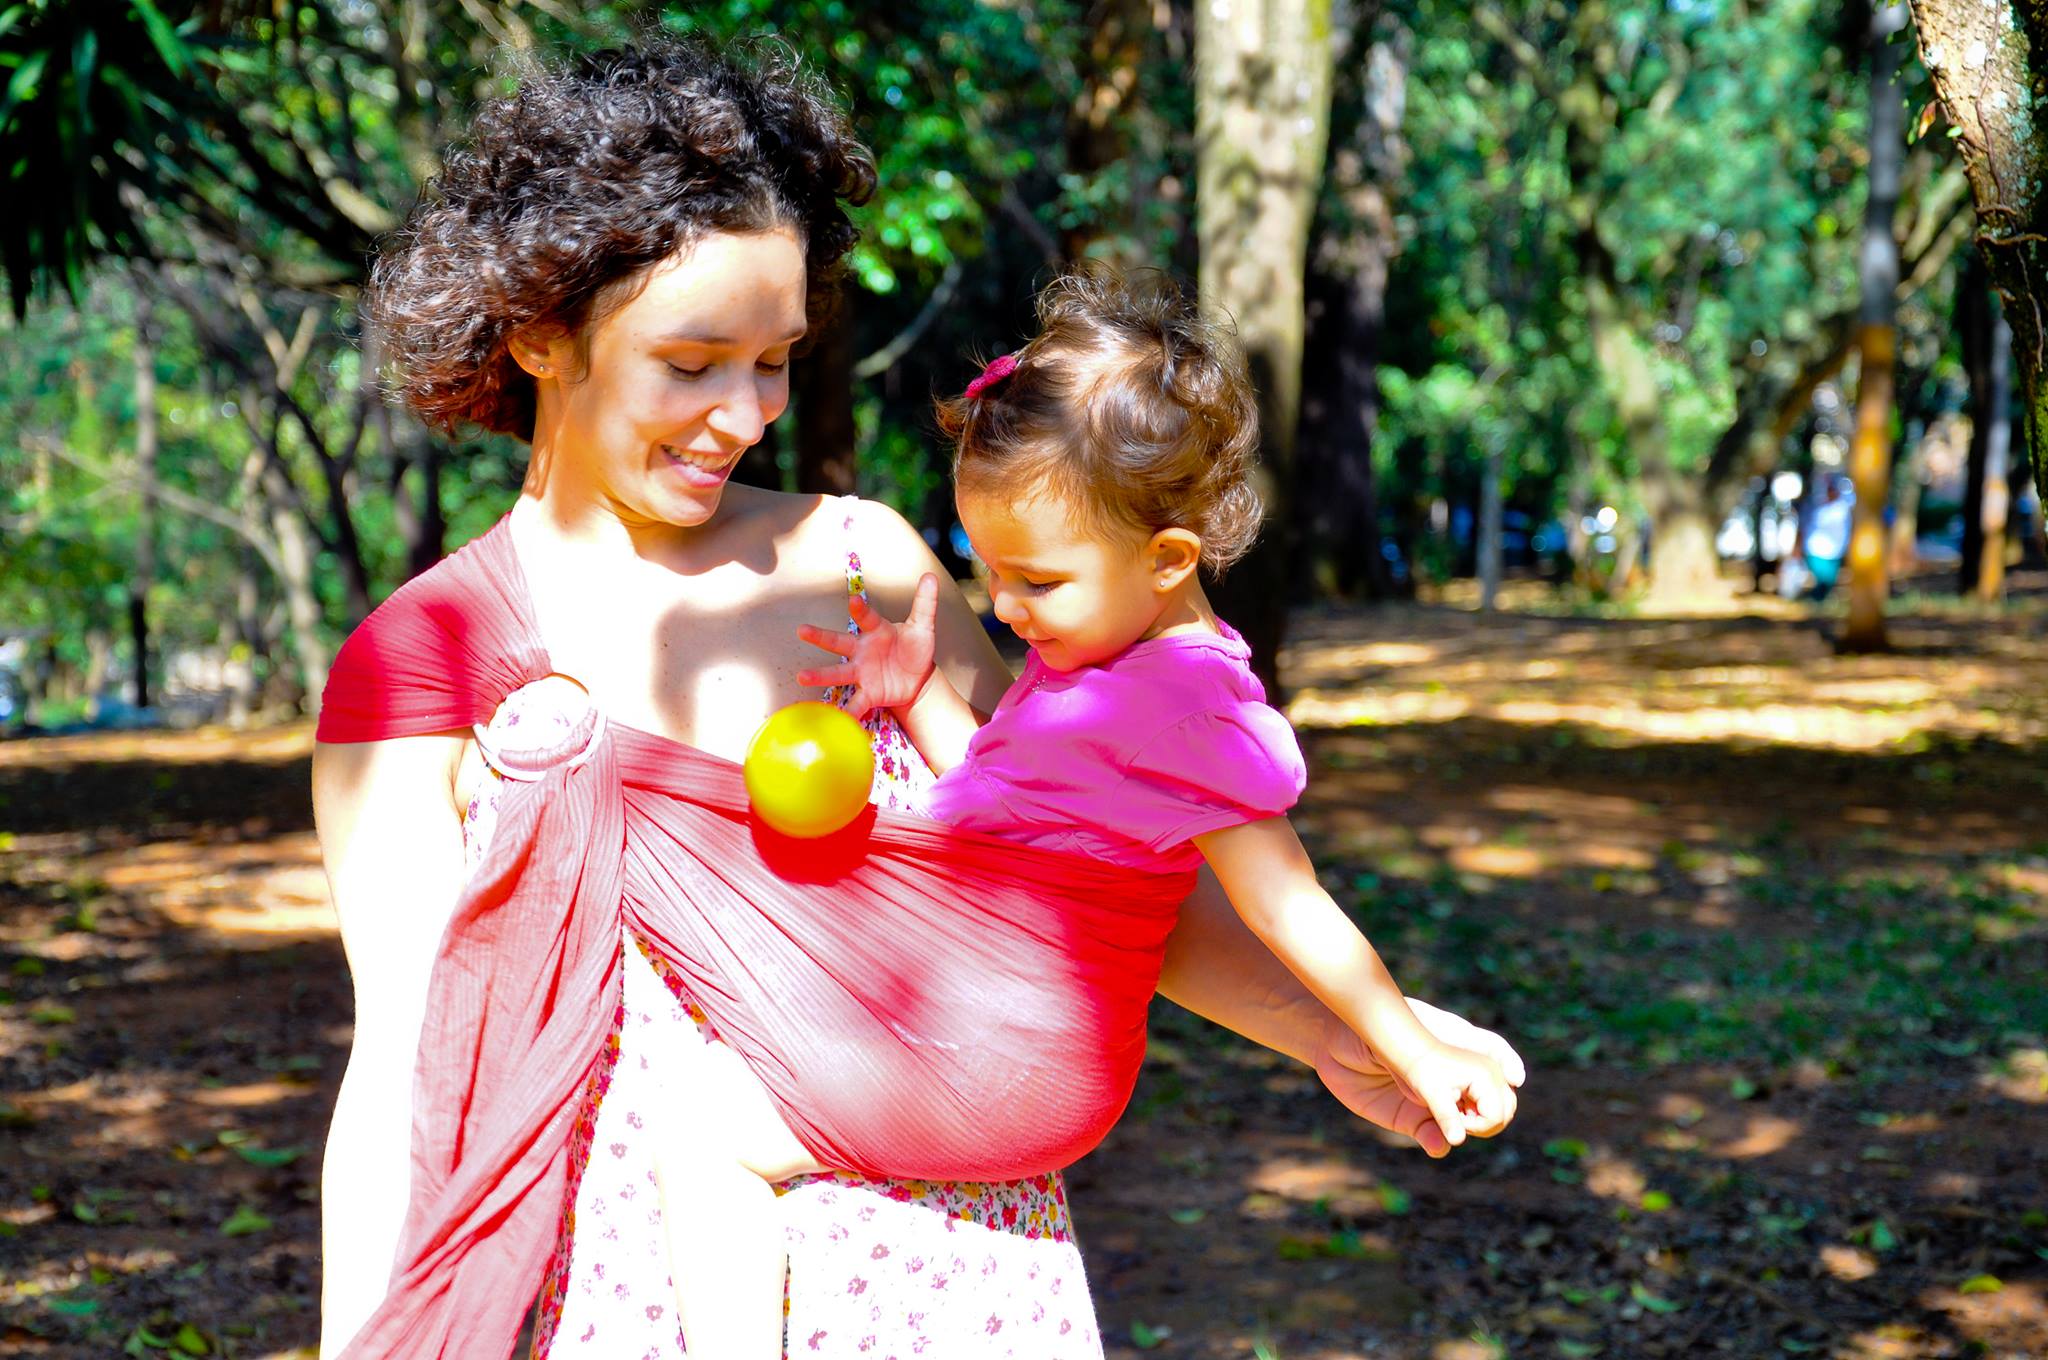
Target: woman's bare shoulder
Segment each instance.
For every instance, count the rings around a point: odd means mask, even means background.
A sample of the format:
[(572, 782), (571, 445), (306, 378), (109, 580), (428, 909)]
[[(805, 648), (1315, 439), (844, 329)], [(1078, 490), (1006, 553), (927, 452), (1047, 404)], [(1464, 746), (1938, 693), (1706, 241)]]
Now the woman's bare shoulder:
[(890, 593), (912, 591), (923, 574), (939, 572), (939, 563), (923, 535), (900, 513), (883, 502), (862, 499), (843, 501), (841, 515), (849, 518), (847, 538), (859, 554), (870, 588)]

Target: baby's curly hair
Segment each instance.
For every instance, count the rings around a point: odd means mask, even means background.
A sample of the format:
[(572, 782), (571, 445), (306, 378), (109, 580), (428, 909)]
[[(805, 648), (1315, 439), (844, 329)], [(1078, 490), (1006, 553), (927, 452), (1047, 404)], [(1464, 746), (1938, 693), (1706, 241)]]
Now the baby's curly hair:
[(1218, 572), (1244, 555), (1256, 537), (1262, 506), (1249, 478), (1256, 461), (1259, 433), (1256, 402), (1241, 348), (1230, 330), (1202, 318), (1193, 303), (1163, 275), (1151, 271), (1125, 276), (1104, 267), (1089, 267), (1056, 279), (1037, 298), (1039, 333), (1015, 355), (1016, 369), (978, 394), (939, 401), (938, 426), (955, 447), (954, 476), (959, 493), (1016, 495), (1049, 490), (1096, 530), (1185, 528), (1201, 538), (1203, 564)]
[(531, 439), (535, 415), (534, 382), (510, 357), (508, 339), (528, 327), (580, 333), (602, 292), (710, 233), (793, 229), (804, 243), (808, 276), (807, 310), (813, 331), (830, 312), (844, 258), (857, 237), (844, 206), (866, 202), (876, 183), (875, 165), (825, 82), (802, 70), (788, 47), (767, 38), (715, 51), (702, 42), (655, 36), (633, 48), (611, 50), (524, 72), (517, 93), (487, 104), (403, 228), (390, 237), (372, 271), (365, 307), (395, 366), (399, 394), (424, 422), (452, 433), (468, 425)]

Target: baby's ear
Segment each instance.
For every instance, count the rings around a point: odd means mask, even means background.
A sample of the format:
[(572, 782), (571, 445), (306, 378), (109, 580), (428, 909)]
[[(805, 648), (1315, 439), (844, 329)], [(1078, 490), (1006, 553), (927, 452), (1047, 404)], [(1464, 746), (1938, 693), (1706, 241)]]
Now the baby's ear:
[(1146, 545), (1147, 565), (1153, 576), (1155, 591), (1164, 594), (1178, 588), (1197, 570), (1201, 557), (1201, 541), (1198, 535), (1182, 527), (1171, 527), (1155, 532)]

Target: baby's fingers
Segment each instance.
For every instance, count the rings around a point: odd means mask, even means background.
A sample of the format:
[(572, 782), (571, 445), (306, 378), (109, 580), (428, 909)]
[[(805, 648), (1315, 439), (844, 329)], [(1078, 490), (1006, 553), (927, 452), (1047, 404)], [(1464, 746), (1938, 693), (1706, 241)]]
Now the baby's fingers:
[(800, 685), (812, 687), (829, 687), (845, 685), (856, 685), (858, 681), (858, 667), (853, 663), (849, 662), (844, 664), (820, 669), (809, 669), (798, 671), (796, 678)]
[[(797, 630), (800, 639), (842, 657), (852, 657), (857, 641), (855, 635), (841, 631), (830, 630), (807, 624), (800, 624)], [(810, 683), (800, 678), (799, 683)]]
[(926, 573), (921, 577), (916, 589), (910, 613), (906, 621), (906, 626), (913, 630), (931, 630), (935, 625), (939, 580), (935, 574)]
[(1475, 1137), (1491, 1137), (1501, 1132), (1515, 1117), (1518, 1101), (1514, 1088), (1502, 1080), (1484, 1080), (1473, 1083), (1467, 1090), (1465, 1127)]
[(875, 609), (865, 596), (856, 596), (850, 601), (849, 612), (852, 620), (863, 634), (882, 628), (894, 626), (890, 620)]
[(1460, 1106), (1463, 1093), (1460, 1087), (1439, 1081), (1427, 1082), (1427, 1089), (1418, 1090), (1449, 1147), (1459, 1146), (1466, 1139), (1467, 1119)]

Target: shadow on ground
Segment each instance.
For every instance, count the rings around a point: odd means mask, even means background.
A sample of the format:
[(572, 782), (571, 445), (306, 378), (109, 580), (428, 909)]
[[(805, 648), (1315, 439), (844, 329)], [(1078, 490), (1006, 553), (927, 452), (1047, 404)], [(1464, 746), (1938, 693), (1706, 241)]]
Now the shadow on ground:
[[(1070, 1180), (1111, 1352), (1207, 1360), (1485, 1360), (1489, 1357), (2042, 1357), (2048, 1347), (2048, 821), (2048, 612), (2036, 601), (1995, 616), (1931, 604), (1894, 621), (1902, 654), (1836, 658), (1824, 625), (1789, 615), (1681, 620), (1472, 615), (1439, 608), (1317, 612), (1300, 620), (1288, 666), (1313, 780), (1298, 819), (1332, 887), (1414, 990), (1514, 1035), (1534, 1068), (1521, 1119), (1507, 1135), (1434, 1164), (1343, 1115), (1306, 1072), (1160, 1004), (1153, 1055), (1128, 1118)], [(309, 832), (303, 728), (259, 737), (76, 738), (0, 745), (0, 1351), (38, 1357), (177, 1354), (178, 1338), (235, 1356), (293, 1355), (316, 1337), (318, 1147), (348, 1041), (349, 995)]]

